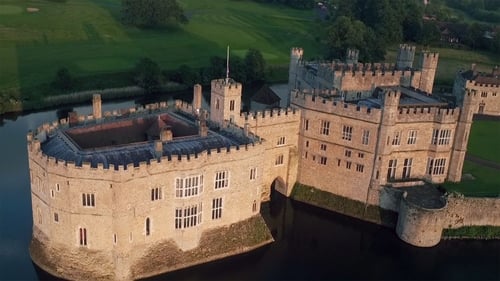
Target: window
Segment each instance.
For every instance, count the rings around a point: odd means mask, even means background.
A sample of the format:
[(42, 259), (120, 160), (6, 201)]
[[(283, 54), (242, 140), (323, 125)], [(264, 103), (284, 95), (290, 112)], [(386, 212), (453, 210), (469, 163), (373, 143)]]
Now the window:
[(285, 145), (286, 141), (286, 140), (285, 136), (282, 136), (278, 138), (277, 144), (278, 146)]
[(87, 246), (87, 232), (86, 228), (79, 227), (79, 245), (82, 246)]
[(363, 129), (362, 140), (362, 144), (364, 145), (368, 145), (369, 143), (369, 141), (370, 131), (365, 129), (364, 131)]
[(364, 153), (358, 153), (358, 158), (364, 158)]
[(363, 172), (364, 170), (364, 165), (360, 164), (356, 164), (356, 171), (359, 172)]
[(326, 165), (327, 163), (327, 157), (325, 157), (321, 156), (319, 160), (319, 163), (323, 165)]
[(95, 207), (95, 198), (94, 194), (89, 194), (83, 193), (82, 196), (82, 205), (86, 207)]
[(345, 157), (351, 157), (352, 151), (350, 150), (345, 150)]
[(309, 147), (309, 141), (306, 141), (305, 144), (306, 148)]
[(251, 168), (250, 171), (250, 180), (255, 180), (256, 178), (256, 168), (254, 167), (255, 168)]
[(343, 128), (342, 135), (342, 139), (345, 140), (351, 141), (352, 137), (352, 126), (348, 126), (344, 125)]
[(481, 92), (481, 97), (487, 97), (487, 92)]
[(445, 172), (446, 158), (441, 158), (435, 159), (429, 158), (428, 161), (428, 174), (431, 175), (443, 175)]
[(162, 199), (162, 188), (159, 187), (151, 189), (151, 201), (154, 201)]
[(230, 100), (230, 111), (234, 111), (235, 103), (235, 101), (234, 100)]
[(212, 220), (219, 219), (221, 218), (222, 214), (222, 198), (216, 198), (212, 200)]
[(452, 130), (441, 130), (439, 136), (438, 144), (441, 145), (448, 145), (450, 143), (451, 131)]
[(350, 161), (346, 161), (346, 167), (347, 169), (351, 169), (351, 167), (352, 163)]
[(56, 185), (56, 191), (59, 192), (60, 190), (60, 186), (58, 182)]
[(216, 100), (216, 106), (215, 104), (216, 109), (219, 109), (219, 99)]
[(176, 208), (175, 213), (175, 229), (180, 229), (192, 227), (197, 225), (201, 223), (202, 217), (202, 205), (201, 203), (197, 205), (194, 205), (182, 208)]
[(51, 189), (50, 192), (52, 198), (56, 197), (55, 196), (54, 190)]
[(309, 127), (309, 120), (304, 118), (303, 117), (302, 129), (305, 131), (307, 131)]
[(219, 189), (228, 187), (229, 179), (229, 171), (218, 171), (220, 172), (216, 172), (215, 179), (215, 189)]
[(145, 223), (145, 232), (146, 236), (149, 236), (150, 234), (150, 218), (146, 218)]
[(321, 120), (320, 133), (322, 135), (329, 135), (329, 132), (330, 122), (325, 120)]
[(320, 150), (325, 151), (326, 151), (327, 147), (327, 145), (325, 144), (320, 144)]
[(283, 165), (284, 161), (284, 157), (281, 153), (281, 155), (278, 155), (275, 160), (275, 164), (276, 166), (281, 165)]
[(113, 241), (116, 246), (117, 243), (117, 236), (115, 233), (113, 236)]
[(401, 132), (397, 131), (399, 132), (395, 132), (392, 140), (392, 145), (395, 146), (399, 146), (401, 141)]
[(388, 181), (390, 179), (394, 179), (395, 177), (396, 172), (397, 160), (395, 159), (391, 159), (390, 161), (389, 159), (389, 164), (388, 168), (387, 177)]
[(58, 213), (55, 212), (54, 215), (54, 222), (59, 222), (59, 218)]
[(448, 129), (444, 130), (434, 129), (433, 131), (432, 140), (432, 144), (437, 145), (448, 145), (450, 142), (451, 134), (451, 130)]
[(175, 182), (176, 190), (176, 197), (178, 198), (195, 196), (199, 194), (203, 191), (203, 175), (194, 175), (196, 176), (191, 176), (184, 178), (177, 178)]
[(412, 158), (408, 158), (404, 160), (403, 170), (402, 174), (402, 178), (405, 179), (410, 178), (411, 174)]
[(417, 131), (415, 130), (409, 130), (408, 135), (408, 137), (407, 144), (412, 145), (416, 143), (417, 133)]
[(339, 167), (341, 164), (341, 159), (337, 159), (338, 165)]
[(252, 211), (255, 212), (257, 211), (257, 204), (256, 200), (254, 200), (252, 206)]

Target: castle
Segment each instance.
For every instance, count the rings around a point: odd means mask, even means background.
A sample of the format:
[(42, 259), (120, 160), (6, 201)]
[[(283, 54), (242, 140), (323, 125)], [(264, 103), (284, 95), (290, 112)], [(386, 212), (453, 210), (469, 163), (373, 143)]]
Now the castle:
[[(69, 279), (137, 279), (248, 251), (271, 242), (272, 238), (259, 212), (261, 203), (270, 199), (271, 187), (289, 197), (295, 183), (306, 184), (320, 190), (399, 213), (396, 232), (405, 242), (424, 247), (436, 245), (441, 238), (441, 229), (476, 224), (500, 224), (498, 213), (500, 202), (493, 200), (481, 203), (440, 198), (430, 203), (401, 190), (406, 187), (460, 180), (473, 113), (477, 105), (472, 92), (466, 94), (461, 108), (453, 108), (430, 96), (438, 55), (430, 53), (423, 54), (424, 68), (412, 69), (414, 48), (402, 44), (397, 67), (303, 62), (301, 49), (293, 48), (291, 54), (289, 108), (241, 113), (242, 85), (229, 78), (212, 81), (209, 113), (201, 107), (201, 86), (195, 84), (192, 104), (177, 101), (173, 106), (166, 103), (102, 113), (100, 95), (93, 96), (93, 115), (73, 116), (40, 127), (27, 135), (33, 214), (33, 237), (30, 250), (33, 261), (49, 273)], [(477, 212), (492, 213), (479, 220)]]
[(453, 91), (452, 93), (456, 100), (457, 104), (462, 105), (463, 103), (465, 93), (474, 92), (477, 106), (474, 109), (474, 113), (487, 115), (500, 116), (500, 70), (497, 65), (493, 69), (491, 73), (481, 73), (476, 70), (476, 65), (472, 64), (470, 69), (466, 71), (459, 71), (456, 76), (453, 87)]

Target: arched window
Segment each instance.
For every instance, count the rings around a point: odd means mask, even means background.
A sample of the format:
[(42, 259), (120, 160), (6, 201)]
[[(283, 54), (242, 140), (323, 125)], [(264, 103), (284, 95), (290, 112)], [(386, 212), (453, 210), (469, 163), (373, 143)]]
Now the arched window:
[(150, 218), (146, 218), (145, 226), (146, 230), (146, 236), (149, 236), (150, 234)]

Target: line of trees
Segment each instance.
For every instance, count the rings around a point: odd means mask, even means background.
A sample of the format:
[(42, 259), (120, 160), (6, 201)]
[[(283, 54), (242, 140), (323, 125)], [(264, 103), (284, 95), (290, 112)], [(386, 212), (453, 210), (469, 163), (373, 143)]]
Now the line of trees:
[[(187, 65), (182, 65), (174, 70), (166, 71), (162, 71), (157, 63), (148, 58), (144, 58), (138, 61), (133, 70), (133, 82), (148, 93), (154, 93), (158, 91), (163, 83), (169, 81), (175, 82), (189, 86), (199, 83), (205, 85), (209, 85), (211, 80), (219, 78), (224, 78), (226, 74), (226, 58), (222, 57), (214, 56), (210, 58), (209, 67), (193, 68)], [(262, 82), (266, 79), (266, 63), (260, 51), (255, 49), (249, 49), (244, 58), (233, 56), (230, 60), (230, 77), (244, 84), (250, 84)]]
[(253, 0), (256, 2), (263, 3), (280, 4), (292, 7), (293, 8), (300, 9), (313, 8), (315, 4), (318, 1), (312, 0)]
[(147, 28), (171, 26), (187, 23), (187, 19), (184, 14), (182, 7), (178, 4), (176, 0), (122, 0), (122, 20), (124, 24), (136, 26), (142, 28)]

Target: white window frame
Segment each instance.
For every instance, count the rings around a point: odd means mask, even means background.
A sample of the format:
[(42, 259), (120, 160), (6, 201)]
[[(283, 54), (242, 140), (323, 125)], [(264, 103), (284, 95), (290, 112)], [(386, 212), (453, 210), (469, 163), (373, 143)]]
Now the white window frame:
[(162, 187), (156, 187), (151, 189), (151, 201), (154, 201), (161, 200), (163, 196)]
[(328, 136), (329, 135), (330, 127), (330, 121), (325, 120), (321, 120), (320, 126), (320, 130), (319, 134), (322, 135)]
[(366, 129), (363, 130), (362, 139), (362, 144), (364, 145), (368, 145), (369, 143), (370, 131)]
[(174, 183), (175, 185), (175, 198), (187, 198), (191, 197), (198, 196), (203, 192), (203, 174), (193, 175), (182, 178), (176, 178)]
[(214, 182), (214, 187), (217, 191), (217, 189), (221, 189), (229, 187), (229, 172), (228, 170), (224, 170), (222, 171), (218, 171), (215, 173)]
[(275, 166), (280, 166), (284, 164), (284, 156), (285, 155), (281, 154), (277, 156), (275, 160)]
[(402, 179), (407, 179), (411, 177), (412, 159), (413, 158), (405, 158), (404, 161), (402, 173)]
[(417, 136), (417, 130), (409, 130), (408, 132), (408, 136), (407, 143), (408, 145), (412, 145), (416, 144)]
[(344, 140), (351, 141), (352, 139), (352, 135), (353, 127), (351, 126), (343, 125), (342, 135), (342, 139)]
[(212, 220), (222, 219), (223, 202), (223, 198), (221, 197), (217, 198), (212, 199)]
[(96, 204), (95, 203), (95, 194), (93, 193), (82, 193), (82, 204), (84, 207), (93, 208), (94, 208)]
[(174, 229), (184, 229), (194, 227), (200, 225), (202, 222), (202, 203), (192, 205), (175, 209), (174, 220)]

